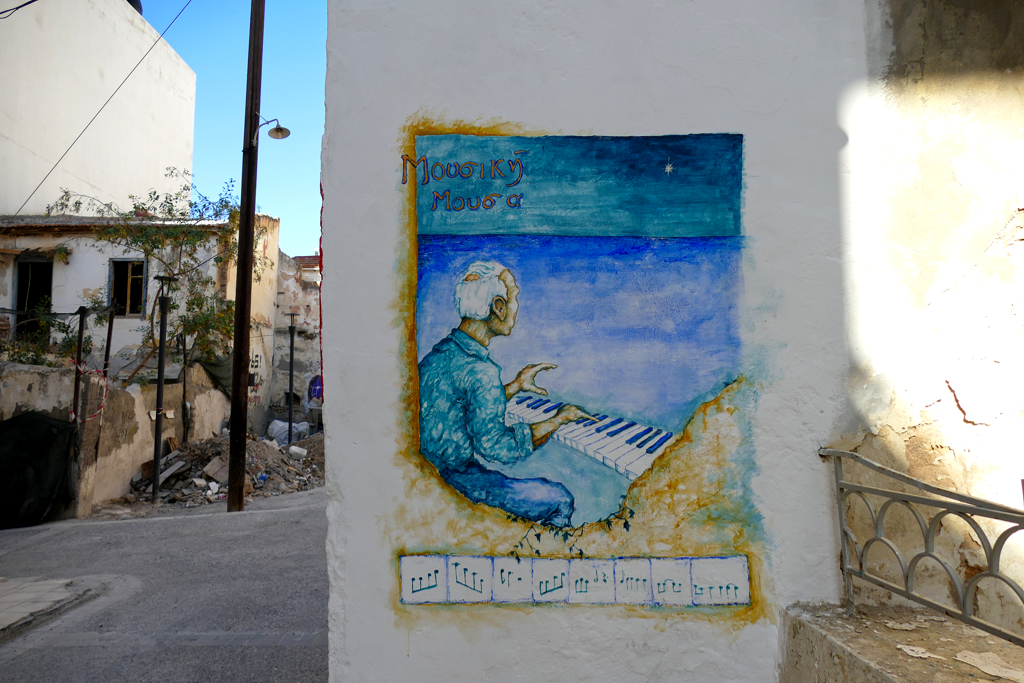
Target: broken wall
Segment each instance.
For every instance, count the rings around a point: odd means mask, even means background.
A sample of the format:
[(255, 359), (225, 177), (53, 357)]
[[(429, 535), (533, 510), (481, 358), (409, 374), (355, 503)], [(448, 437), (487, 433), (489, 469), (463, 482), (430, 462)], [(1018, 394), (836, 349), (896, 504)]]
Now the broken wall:
[[(144, 462), (152, 461), (154, 452), (155, 420), (152, 414), (156, 407), (156, 385), (144, 387), (134, 383), (124, 389), (111, 389), (103, 415), (103, 428), (99, 444), (95, 485), (93, 499), (96, 503), (125, 495), (130, 489), (130, 480)], [(185, 369), (185, 382), (164, 385), (163, 454), (170, 452), (165, 440), (173, 436), (181, 445), (193, 439), (205, 439), (218, 434), (226, 427), (230, 411), (230, 402), (223, 392), (216, 388), (203, 368), (197, 365)]]
[(272, 375), (271, 402), (278, 419), (286, 419), (288, 401), (290, 343), (289, 326), (292, 320), (288, 313), (297, 314), (294, 320), (295, 326), (293, 388), (296, 397), (293, 408), (297, 421), (303, 420), (305, 413), (301, 400), (305, 395), (310, 381), (320, 373), (320, 295), (318, 282), (304, 280), (300, 266), (284, 253), (280, 252), (278, 278), (278, 307), (274, 335), (274, 367)]
[[(1024, 221), (1022, 215), (1024, 128), (1019, 120), (1024, 100), (1024, 9), (1011, 3), (958, 0), (867, 2), (870, 78), (846, 90), (838, 113), (851, 142), (841, 154), (844, 170), (847, 314), (851, 363), (849, 386), (852, 418), (834, 447), (852, 450), (932, 484), (1018, 508), (1022, 508), (1020, 444), (1024, 415), (1022, 338), (1024, 334)], [(952, 521), (944, 525), (938, 543), (966, 579), (977, 574), (986, 563), (976, 533)], [(1024, 616), (1020, 601), (990, 583), (982, 583), (978, 600), (983, 613), (1010, 626)], [(916, 575), (918, 589), (948, 603), (953, 588), (939, 566), (926, 562)], [(921, 534), (913, 517), (899, 513), (886, 527), (905, 553), (922, 549)], [(1019, 581), (1024, 579), (1024, 552), (1019, 540), (1010, 540), (1002, 567)], [(881, 575), (898, 575), (896, 559), (876, 545), (868, 564)], [(854, 504), (855, 532), (870, 537), (866, 508)], [(892, 596), (857, 584), (860, 599), (888, 601)]]
[[(25, 412), (36, 411), (57, 419), (69, 421), (74, 397), (75, 370), (71, 368), (53, 368), (0, 362), (0, 421), (9, 419)], [(100, 436), (99, 420), (91, 420), (82, 425), (79, 454), (73, 465), (72, 482), (75, 498), (70, 508), (64, 512), (64, 516), (83, 517), (90, 513), (97, 479), (97, 447)], [(80, 402), (84, 417), (92, 415), (102, 405), (104, 379), (95, 375), (84, 375), (80, 388)]]

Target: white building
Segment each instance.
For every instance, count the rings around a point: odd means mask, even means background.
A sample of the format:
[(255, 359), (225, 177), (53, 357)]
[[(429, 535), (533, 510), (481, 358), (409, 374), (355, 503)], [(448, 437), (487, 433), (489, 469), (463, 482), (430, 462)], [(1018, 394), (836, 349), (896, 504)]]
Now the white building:
[[(142, 59), (160, 35), (126, 0), (47, 0), (24, 7), (0, 23), (0, 164), (0, 215), (41, 214), (63, 188), (101, 200), (123, 203), (128, 195), (150, 191), (172, 192), (178, 189), (178, 181), (164, 177), (168, 167), (191, 171), (192, 161), (196, 74), (163, 39)], [(89, 122), (141, 59), (141, 64), (93, 122)], [(89, 123), (87, 129), (36, 192), (32, 193)]]

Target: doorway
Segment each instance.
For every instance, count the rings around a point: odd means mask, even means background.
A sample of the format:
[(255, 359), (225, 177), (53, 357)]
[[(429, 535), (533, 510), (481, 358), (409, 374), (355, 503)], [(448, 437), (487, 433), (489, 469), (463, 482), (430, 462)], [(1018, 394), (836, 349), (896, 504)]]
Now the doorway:
[(48, 309), (52, 293), (53, 264), (51, 260), (43, 259), (19, 259), (17, 270), (17, 299), (16, 303), (17, 317), (15, 339), (26, 340), (37, 334), (41, 328), (35, 311), (42, 306)]

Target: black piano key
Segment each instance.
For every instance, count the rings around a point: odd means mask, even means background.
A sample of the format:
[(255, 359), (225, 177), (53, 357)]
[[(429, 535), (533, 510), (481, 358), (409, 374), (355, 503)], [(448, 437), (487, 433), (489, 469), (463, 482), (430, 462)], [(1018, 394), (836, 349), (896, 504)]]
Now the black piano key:
[(536, 397), (528, 395), (526, 397), (520, 398), (516, 400), (516, 404), (519, 405), (523, 404), (523, 403), (528, 401), (532, 401), (536, 399)]
[(531, 409), (535, 409), (540, 407), (549, 402), (549, 399), (543, 399), (543, 398), (527, 405), (527, 408)]
[(545, 409), (543, 412), (545, 414), (552, 412), (563, 406), (564, 404), (563, 402), (559, 402)]
[(636, 443), (636, 441), (642, 438), (646, 435), (651, 432), (653, 428), (649, 427), (628, 439), (626, 443), (631, 445)]
[(634, 421), (620, 427), (609, 433), (608, 436), (611, 437), (615, 436), (630, 428), (634, 427), (637, 423)]
[(658, 441), (648, 448), (646, 452), (649, 454), (653, 454), (655, 452), (669, 439), (673, 436), (674, 433), (666, 432)]
[(616, 418), (616, 419), (596, 429), (595, 432), (599, 433), (604, 431), (622, 422), (623, 422), (623, 418)]
[(642, 448), (649, 442), (663, 431), (660, 429), (655, 429), (655, 431), (642, 441), (636, 444), (636, 448)]

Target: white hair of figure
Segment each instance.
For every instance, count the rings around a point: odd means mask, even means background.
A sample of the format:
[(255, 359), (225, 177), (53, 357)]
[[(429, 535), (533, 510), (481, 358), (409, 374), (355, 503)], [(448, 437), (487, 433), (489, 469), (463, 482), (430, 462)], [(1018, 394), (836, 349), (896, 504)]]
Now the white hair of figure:
[(455, 307), (461, 317), (484, 321), (489, 316), (493, 299), (499, 296), (507, 299), (508, 294), (506, 285), (499, 279), (499, 275), (505, 270), (505, 266), (494, 261), (479, 261), (471, 264), (455, 286), (454, 303)]

